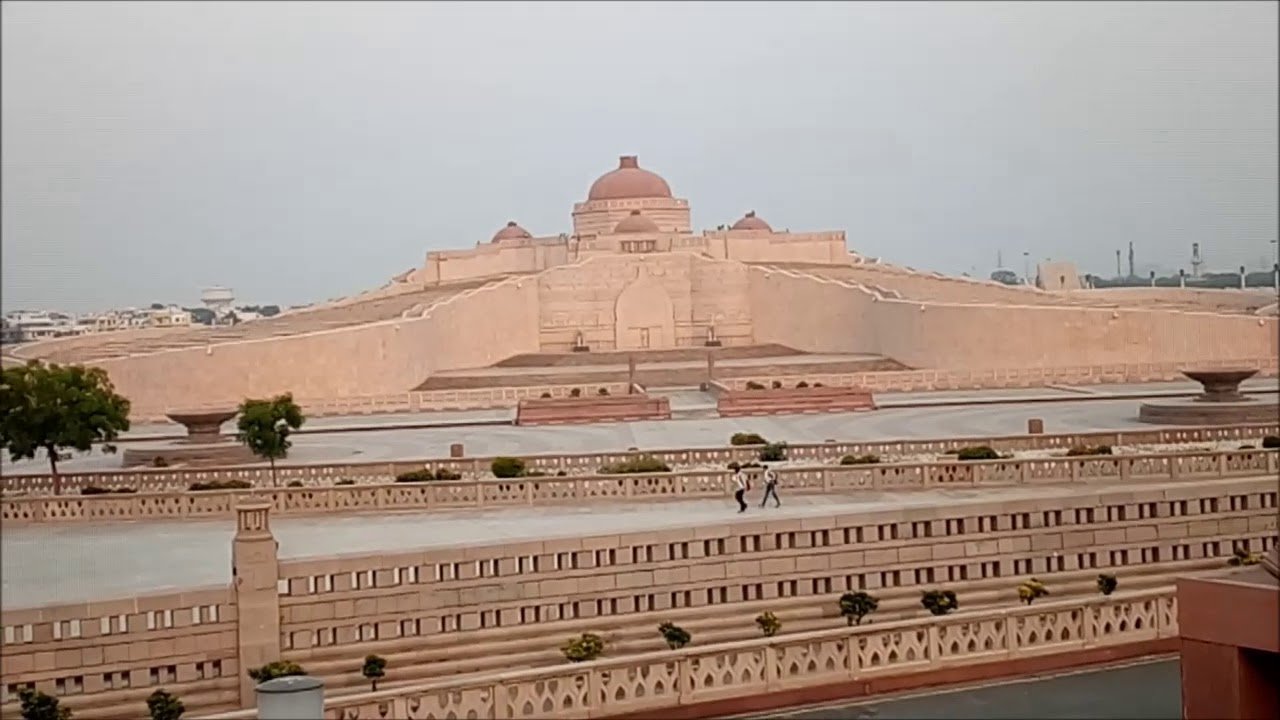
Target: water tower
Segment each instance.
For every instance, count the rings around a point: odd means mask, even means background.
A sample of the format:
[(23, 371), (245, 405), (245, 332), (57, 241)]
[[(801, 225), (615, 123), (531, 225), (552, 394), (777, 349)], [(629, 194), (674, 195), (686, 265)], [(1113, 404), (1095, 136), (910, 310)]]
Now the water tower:
[(231, 311), (234, 301), (234, 294), (231, 288), (218, 286), (202, 289), (201, 300), (205, 307), (214, 313), (215, 317), (221, 318)]

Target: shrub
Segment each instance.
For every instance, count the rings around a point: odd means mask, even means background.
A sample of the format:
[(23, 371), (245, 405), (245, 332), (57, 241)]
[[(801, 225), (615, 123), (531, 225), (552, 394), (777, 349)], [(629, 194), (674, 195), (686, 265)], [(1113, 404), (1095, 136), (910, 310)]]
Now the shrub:
[(999, 453), (988, 446), (971, 446), (960, 449), (956, 452), (958, 460), (982, 460), (999, 459)]
[(405, 472), (397, 475), (394, 482), (401, 483), (424, 482), (433, 481), (435, 477), (430, 469), (423, 468)]
[(526, 472), (526, 465), (523, 459), (511, 457), (496, 457), (491, 464), (491, 470), (495, 477), (502, 478), (511, 478), (523, 476)]
[(59, 699), (29, 688), (24, 688), (19, 691), (20, 709), (20, 714), (23, 720), (70, 720), (71, 716), (70, 708), (59, 706)]
[(776, 462), (786, 460), (786, 442), (780, 443), (770, 443), (765, 445), (760, 451), (758, 455), (759, 462)]
[(932, 614), (936, 616), (946, 615), (959, 607), (958, 599), (954, 591), (946, 590), (930, 590), (922, 593), (922, 605)]
[(300, 480), (294, 480), (288, 482), (286, 486), (292, 488), (299, 488), (304, 487), (304, 483)]
[(842, 465), (879, 464), (880, 460), (879, 456), (874, 454), (865, 454), (857, 456), (851, 455), (846, 455), (841, 458), (840, 463)]
[(732, 435), (730, 439), (731, 446), (762, 445), (767, 444), (767, 439), (756, 433), (744, 433), (740, 432)]
[(155, 456), (152, 461), (152, 467), (159, 468), (164, 468), (169, 466), (169, 462), (163, 457), (159, 456)]
[(658, 630), (664, 639), (670, 649), (675, 650), (685, 647), (691, 640), (691, 635), (684, 629), (670, 622), (665, 622), (658, 626)]
[(1118, 585), (1118, 581), (1115, 575), (1102, 573), (1098, 575), (1096, 582), (1096, 586), (1099, 592), (1104, 595), (1110, 595), (1115, 591)]
[(548, 475), (546, 471), (538, 469), (532, 469), (524, 472), (523, 477), (544, 477)]
[(343, 478), (345, 479), (340, 479), (335, 482), (335, 485), (340, 486), (348, 486), (356, 484), (355, 480), (347, 478)]
[(580, 636), (569, 640), (560, 650), (570, 662), (581, 662), (593, 660), (603, 654), (605, 648), (603, 639), (598, 635), (591, 633), (584, 633)]
[(806, 381), (801, 380), (794, 386), (798, 389), (808, 388), (810, 384)]
[(767, 611), (762, 613), (755, 618), (755, 622), (762, 632), (767, 637), (771, 637), (777, 634), (781, 627), (781, 623), (774, 613)]
[(650, 455), (643, 455), (623, 461), (602, 466), (598, 469), (600, 474), (630, 474), (664, 472), (670, 472), (671, 468), (664, 462)]
[(1238, 449), (1243, 450), (1251, 450), (1256, 449), (1254, 445), (1248, 444), (1241, 444)]
[(601, 396), (606, 396), (610, 395), (609, 391), (606, 387), (602, 387), (598, 389), (597, 394)]
[(748, 390), (761, 390), (766, 389), (764, 385), (755, 381), (747, 381), (744, 387)]
[(439, 481), (454, 481), (463, 479), (461, 473), (445, 468), (438, 468), (435, 473), (435, 479)]
[(573, 388), (570, 392), (570, 397), (577, 398), (581, 396), (581, 388)]
[(189, 491), (211, 491), (237, 489), (249, 489), (253, 487), (252, 483), (248, 481), (236, 479), (229, 480), (201, 482), (192, 483), (189, 487)]
[(1071, 457), (1078, 456), (1112, 455), (1113, 451), (1112, 446), (1103, 444), (1095, 446), (1083, 445), (1072, 446), (1065, 455)]
[(378, 655), (370, 654), (365, 659), (361, 671), (363, 677), (371, 682), (371, 690), (376, 692), (378, 680), (384, 677), (387, 661)]
[(749, 469), (762, 467), (759, 462), (753, 460), (745, 463), (739, 463), (735, 461), (728, 463), (727, 467), (731, 472), (735, 472), (741, 469)]
[(545, 392), (541, 393), (540, 398), (545, 399), (550, 399), (552, 396), (550, 392)]
[(80, 495), (122, 494), (133, 494), (137, 492), (136, 488), (127, 487), (117, 488), (104, 488), (96, 486), (88, 486), (81, 488)]
[(1267, 435), (1262, 438), (1261, 447), (1265, 449), (1280, 449), (1280, 436), (1272, 435)]
[(149, 716), (153, 720), (179, 720), (185, 711), (185, 705), (175, 696), (162, 689), (156, 689), (146, 700)]
[(567, 472), (565, 470), (561, 469), (561, 470), (556, 471), (555, 476), (560, 477), (565, 477), (567, 476)]
[(1028, 605), (1032, 604), (1036, 599), (1049, 595), (1049, 592), (1045, 584), (1033, 577), (1019, 585), (1017, 589), (1020, 600)]
[(839, 600), (840, 614), (845, 617), (849, 625), (860, 625), (864, 617), (878, 608), (878, 599), (863, 591), (842, 594)]
[(1261, 555), (1257, 553), (1252, 553), (1243, 548), (1238, 547), (1233, 551), (1233, 555), (1228, 561), (1228, 565), (1233, 567), (1248, 566), (1258, 564), (1261, 560)]
[(816, 388), (825, 386), (820, 382), (815, 382), (812, 386)]
[(782, 385), (781, 381), (776, 380), (772, 381), (771, 386), (774, 389), (781, 389)]
[(282, 677), (306, 675), (305, 670), (295, 662), (282, 660), (268, 663), (258, 668), (251, 668), (247, 671), (248, 677), (258, 683), (262, 683), (274, 679)]

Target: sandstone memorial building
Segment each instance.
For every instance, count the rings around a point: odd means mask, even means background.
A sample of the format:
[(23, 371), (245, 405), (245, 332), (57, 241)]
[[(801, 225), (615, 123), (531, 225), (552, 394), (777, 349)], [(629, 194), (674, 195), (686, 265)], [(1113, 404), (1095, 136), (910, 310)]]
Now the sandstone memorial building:
[[(367, 293), (229, 327), (131, 331), (36, 342), (13, 351), (14, 357), (88, 363), (106, 368), (118, 389), (132, 401), (134, 419), (157, 418), (176, 408), (232, 405), (245, 397), (292, 391), (310, 414), (511, 406), (521, 398), (564, 395), (570, 380), (558, 376), (549, 355), (587, 350), (602, 362), (620, 350), (649, 363), (711, 348), (726, 356), (768, 355), (783, 363), (821, 355), (826, 365), (795, 363), (791, 375), (834, 385), (858, 385), (879, 391), (1174, 379), (1182, 367), (1249, 366), (1272, 374), (1276, 368), (1278, 326), (1273, 298), (1266, 293), (1155, 289), (1048, 291), (917, 271), (858, 254), (859, 239), (838, 231), (781, 232), (755, 211), (716, 230), (693, 233), (690, 203), (634, 156), (624, 156), (572, 208), (570, 232), (537, 235), (512, 220), (472, 249), (428, 252), (422, 265)], [(627, 375), (598, 377), (599, 386), (628, 390)], [(767, 208), (766, 199), (744, 199), (744, 205)], [(520, 374), (502, 371), (511, 362), (524, 367)], [(1062, 263), (1041, 269), (1057, 278)], [(725, 377), (728, 386), (741, 385), (744, 377)]]

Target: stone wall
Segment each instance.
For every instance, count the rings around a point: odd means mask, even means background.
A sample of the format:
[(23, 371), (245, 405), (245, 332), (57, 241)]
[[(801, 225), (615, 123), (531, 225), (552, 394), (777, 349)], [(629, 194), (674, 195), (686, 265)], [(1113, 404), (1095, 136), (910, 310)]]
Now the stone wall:
[[(557, 663), (555, 649), (573, 632), (614, 628), (622, 657), (660, 646), (652, 627), (666, 619), (694, 629), (728, 616), (741, 628), (730, 635), (744, 639), (755, 613), (769, 609), (800, 628), (831, 627), (835, 598), (845, 590), (865, 589), (917, 614), (920, 589), (950, 587), (964, 598), (964, 611), (941, 623), (977, 623), (983, 606), (1015, 604), (1012, 589), (1019, 579), (1033, 574), (1055, 588), (1090, 585), (1099, 571), (1121, 574), (1123, 589), (1151, 586), (1137, 579), (1154, 570), (1174, 573), (1220, 566), (1236, 547), (1259, 551), (1276, 533), (1275, 483), (1265, 478), (1055, 489), (1035, 498), (985, 501), (574, 538), (277, 562), (265, 520), (246, 534), (245, 514), (262, 512), (256, 504), (240, 509), (235, 553), (238, 576), (257, 578), (224, 595), (170, 595), (117, 611), (110, 602), (3, 611), (5, 662), (0, 680), (6, 688), (31, 683), (75, 708), (94, 707), (96, 717), (135, 717), (145, 695), (160, 684), (182, 696), (192, 714), (223, 707), (234, 683), (197, 684), (216, 669), (226, 679), (244, 676), (232, 657), (246, 657), (244, 632), (236, 655), (226, 655), (227, 621), (246, 622), (247, 609), (276, 618), (279, 630), (251, 637), (256, 658), (244, 666), (274, 657), (295, 660), (327, 682), (331, 692), (360, 688), (359, 659), (372, 652), (388, 658), (397, 682), (422, 682), (470, 667), (509, 668), (513, 665)], [(1038, 640), (1042, 652), (1124, 631), (1110, 611), (1088, 627), (1064, 628), (1053, 604), (1040, 604), (1024, 611), (1053, 625), (1053, 639)], [(87, 628), (109, 627), (125, 612), (129, 655), (108, 660), (96, 650), (115, 641), (89, 637)], [(926, 627), (913, 652), (921, 662), (951, 648)], [(127, 689), (84, 688), (110, 672), (126, 672), (138, 680)], [(209, 622), (221, 638), (206, 648), (184, 638)], [(1149, 616), (1151, 604), (1138, 605), (1146, 633), (1161, 626)], [(894, 655), (882, 647), (879, 662), (904, 661), (905, 645)], [(1122, 596), (1085, 603), (1089, 607), (1129, 601)], [(1128, 629), (1138, 630), (1132, 608), (1123, 612)], [(771, 641), (784, 644), (805, 636), (788, 633)], [(820, 677), (825, 661), (799, 674)], [(895, 628), (890, 616), (869, 629)]]

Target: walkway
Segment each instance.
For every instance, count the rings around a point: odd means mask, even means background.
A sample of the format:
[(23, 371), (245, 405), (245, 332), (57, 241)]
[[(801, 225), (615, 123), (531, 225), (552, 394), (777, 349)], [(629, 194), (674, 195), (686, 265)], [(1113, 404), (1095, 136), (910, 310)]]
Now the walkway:
[[(738, 516), (732, 499), (613, 503), (531, 509), (517, 508), (306, 517), (275, 517), (271, 522), (282, 559), (394, 551), (703, 526), (713, 524), (799, 518), (861, 511), (1039, 497), (1097, 492), (1091, 487), (1018, 486), (859, 493), (787, 497), (783, 489), (783, 507), (762, 510), (755, 506)], [(4, 569), (0, 592), (0, 607), (8, 608), (132, 596), (230, 582), (233, 522), (229, 520), (203, 521), (150, 521), (129, 523), (7, 526), (0, 530), (0, 561)]]
[(1181, 720), (1180, 666), (1178, 659), (1159, 659), (1131, 664), (966, 688), (794, 711), (777, 711), (750, 718), (788, 720), (1020, 720), (1028, 718), (1059, 720), (1094, 718), (1118, 718), (1128, 720)]

